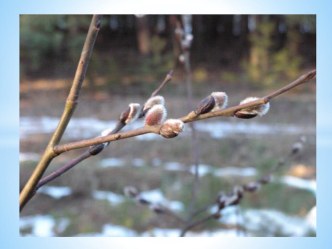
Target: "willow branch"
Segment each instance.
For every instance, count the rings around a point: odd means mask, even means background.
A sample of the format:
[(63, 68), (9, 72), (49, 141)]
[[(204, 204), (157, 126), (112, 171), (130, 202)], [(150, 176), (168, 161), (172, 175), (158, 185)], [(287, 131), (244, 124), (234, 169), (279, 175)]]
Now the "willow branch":
[(172, 217), (177, 221), (180, 223), (184, 223), (185, 222), (183, 218), (182, 220), (182, 217), (181, 217), (176, 213), (173, 211), (169, 209), (164, 210), (166, 211), (166, 215), (167, 214), (171, 217)]
[(184, 123), (193, 122), (193, 121), (202, 120), (215, 117), (222, 116), (233, 116), (235, 112), (245, 108), (258, 106), (266, 103), (282, 94), (283, 94), (298, 86), (307, 82), (315, 78), (316, 74), (316, 69), (313, 70), (301, 76), (294, 81), (283, 87), (263, 97), (251, 102), (244, 104), (235, 106), (221, 110), (211, 112), (197, 116), (194, 112), (192, 112), (187, 115), (180, 118)]
[[(98, 154), (105, 148), (103, 144), (97, 144), (85, 151), (80, 155), (70, 161), (64, 165), (47, 176), (46, 176), (39, 181), (37, 185), (33, 194), (41, 187), (57, 178), (77, 165), (81, 162), (89, 158)], [(164, 80), (151, 95), (151, 97), (152, 97), (158, 94), (165, 85), (172, 79), (173, 71), (171, 70), (166, 76)], [(123, 129), (126, 125), (119, 120), (118, 121), (114, 128), (109, 134), (114, 134), (118, 132)]]
[(71, 87), (70, 91), (67, 98), (66, 103), (64, 110), (57, 127), (52, 136), (38, 164), (20, 194), (19, 203), (20, 201), (20, 210), (23, 208), (30, 197), (40, 179), (45, 171), (52, 160), (57, 154), (53, 152), (53, 147), (57, 145), (60, 141), (65, 130), (75, 110), (82, 85), (85, 78), (86, 73), (88, 66), (89, 61), (93, 50), (94, 44), (100, 28), (101, 20), (102, 16), (98, 15), (94, 15), (92, 18), (85, 42), (83, 47), (76, 71)]
[(159, 132), (160, 126), (144, 126), (146, 127), (139, 128), (134, 130), (112, 134), (106, 136), (83, 140), (76, 142), (69, 143), (57, 146), (54, 147), (54, 149), (55, 153), (59, 154), (76, 149), (78, 149), (98, 144), (108, 142), (124, 139), (137, 136), (140, 135), (151, 133), (159, 134)]
[[(197, 116), (194, 112), (191, 112), (185, 116), (178, 118), (185, 123), (188, 123), (211, 118), (224, 116), (227, 117), (233, 116), (235, 112), (245, 108), (253, 107), (261, 105), (266, 103), (282, 94), (283, 94), (300, 85), (316, 77), (316, 69), (309, 72), (299, 77), (299, 78), (285, 86), (257, 100), (244, 104), (231, 107), (225, 109), (207, 113), (203, 114)], [(154, 126), (144, 126), (144, 127), (129, 131), (96, 138), (89, 139), (55, 146), (53, 151), (58, 155), (64, 152), (81, 148), (87, 147), (92, 145), (124, 139), (134, 137), (145, 134), (152, 133), (159, 134), (160, 125)]]

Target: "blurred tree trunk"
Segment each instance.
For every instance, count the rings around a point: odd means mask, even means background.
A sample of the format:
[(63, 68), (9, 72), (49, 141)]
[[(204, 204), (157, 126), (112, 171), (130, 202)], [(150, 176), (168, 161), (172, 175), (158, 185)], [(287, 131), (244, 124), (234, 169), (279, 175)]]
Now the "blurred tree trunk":
[(268, 16), (259, 16), (255, 15), (249, 17), (249, 29), (250, 33), (249, 36), (250, 45), (249, 50), (249, 57), (248, 74), (251, 80), (258, 83), (265, 79), (269, 72), (271, 64), (270, 58), (273, 42), (273, 38), (272, 36), (275, 29), (275, 25), (273, 21), (268, 18)]
[(288, 57), (287, 55), (288, 61), (287, 59), (288, 70), (285, 70), (285, 73), (288, 78), (293, 78), (300, 73), (300, 66), (302, 62), (302, 56), (300, 52), (301, 37), (300, 32), (300, 24), (301, 23), (297, 22), (292, 25), (289, 25), (289, 29), (287, 33), (287, 38), (285, 46), (288, 50)]
[(179, 25), (180, 25), (178, 18), (178, 16), (174, 15), (170, 15), (168, 20), (169, 22), (170, 30), (172, 45), (173, 52), (174, 58), (174, 66), (172, 67), (176, 68), (178, 67), (179, 59), (180, 53), (181, 55), (181, 50), (180, 46), (176, 33), (175, 33), (178, 26)]
[(151, 42), (150, 37), (151, 37), (149, 29), (148, 21), (148, 17), (146, 16), (140, 16), (136, 18), (137, 28), (137, 36), (138, 48), (141, 55), (147, 55), (150, 53), (151, 49)]
[(205, 24), (204, 23), (204, 16), (200, 15), (194, 15), (192, 16), (193, 22), (193, 31), (194, 41), (192, 45), (193, 50), (196, 49), (202, 50), (205, 48), (204, 37)]
[(291, 54), (293, 55), (297, 55), (299, 52), (299, 46), (301, 41), (300, 32), (299, 33), (300, 28), (300, 24), (301, 23), (297, 22), (296, 23), (289, 25), (289, 29), (287, 39), (287, 46), (289, 49)]
[(242, 15), (241, 18), (241, 24), (240, 41), (241, 55), (242, 55), (246, 58), (248, 55), (248, 36), (249, 32), (248, 25), (248, 15)]

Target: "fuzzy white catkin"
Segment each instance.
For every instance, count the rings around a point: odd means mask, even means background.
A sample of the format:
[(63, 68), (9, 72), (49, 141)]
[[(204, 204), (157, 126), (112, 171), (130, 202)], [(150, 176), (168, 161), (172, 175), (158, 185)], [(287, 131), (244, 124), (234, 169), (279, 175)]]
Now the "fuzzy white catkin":
[(158, 95), (153, 97), (152, 97), (147, 100), (144, 105), (143, 110), (144, 111), (145, 111), (151, 108), (155, 105), (165, 105), (165, 101), (163, 96)]
[(212, 92), (211, 95), (214, 98), (215, 102), (215, 107), (211, 110), (213, 111), (221, 109), (224, 109), (228, 104), (228, 95), (224, 92)]
[(135, 121), (139, 116), (140, 112), (140, 104), (138, 103), (131, 103), (130, 105), (129, 103), (130, 111), (126, 120), (125, 121), (126, 124), (128, 124)]
[[(255, 107), (245, 108), (244, 110), (248, 111), (249, 112), (255, 112), (257, 115), (262, 116), (268, 113), (268, 112), (270, 108), (270, 103), (268, 102), (269, 103), (258, 105), (260, 106)], [(249, 103), (255, 101), (259, 99), (258, 97), (247, 97), (247, 98), (241, 101), (239, 105)]]
[(151, 126), (155, 125), (159, 125), (163, 123), (165, 120), (167, 116), (167, 112), (165, 107), (163, 106), (165, 105), (158, 104), (156, 105), (155, 105), (150, 109), (149, 110), (145, 116), (145, 125)]
[(160, 129), (160, 135), (164, 137), (165, 138), (171, 138), (175, 137), (180, 133), (182, 132), (184, 128), (184, 124), (181, 120), (177, 119), (167, 119), (162, 125)]

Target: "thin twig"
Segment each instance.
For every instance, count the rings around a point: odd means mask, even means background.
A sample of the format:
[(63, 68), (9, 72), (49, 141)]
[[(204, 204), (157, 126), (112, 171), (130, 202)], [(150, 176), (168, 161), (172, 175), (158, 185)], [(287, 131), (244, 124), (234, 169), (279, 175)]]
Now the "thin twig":
[(202, 213), (206, 212), (208, 209), (212, 208), (215, 204), (215, 199), (212, 201), (210, 201), (212, 202), (196, 210), (192, 213), (191, 218), (193, 218), (201, 214)]
[(271, 99), (276, 97), (282, 94), (299, 85), (303, 83), (311, 80), (315, 78), (316, 78), (316, 69), (314, 69), (305, 74), (304, 74), (297, 79), (295, 80), (291, 83), (277, 90), (270, 94), (265, 97), (265, 102), (269, 102)]
[(102, 143), (115, 141), (137, 136), (140, 135), (151, 133), (159, 134), (159, 132), (160, 126), (156, 125), (158, 126), (144, 126), (144, 127), (129, 131), (112, 134), (106, 136), (93, 138), (91, 139), (81, 140), (77, 142), (74, 142), (56, 146), (54, 148), (55, 153), (59, 154), (76, 149), (78, 149)]
[[(36, 192), (39, 188), (48, 183), (52, 181), (60, 176), (78, 164), (84, 160), (88, 159), (88, 158), (93, 156), (97, 154), (92, 151), (95, 148), (92, 148), (85, 151), (81, 154), (75, 158), (71, 160), (61, 167), (48, 175), (44, 177), (40, 180), (36, 186), (35, 191)], [(110, 133), (110, 134), (114, 134), (120, 131), (121, 130), (120, 126), (121, 127), (125, 126), (119, 122), (115, 127)], [(100, 144), (96, 145), (93, 146), (95, 146), (102, 145)], [(99, 149), (96, 146), (95, 149)], [(101, 151), (103, 148), (99, 150)], [(99, 154), (99, 153), (100, 152), (96, 153)]]
[[(185, 237), (186, 233), (193, 228), (206, 222), (210, 220), (215, 220), (216, 218), (216, 214), (210, 214), (200, 219), (189, 224), (181, 230), (180, 237)], [(243, 227), (238, 224), (234, 225), (236, 226), (228, 225), (226, 225), (226, 228), (229, 229), (236, 229), (237, 231), (241, 231), (239, 230), (246, 232), (245, 227)]]
[[(180, 118), (179, 119), (186, 123), (194, 122), (199, 120), (203, 120), (215, 117), (219, 117), (224, 116), (228, 117), (234, 115), (234, 113), (242, 109), (250, 107), (254, 107), (268, 102), (272, 99), (314, 78), (316, 74), (316, 70), (313, 70), (301, 76), (296, 80), (292, 82), (286, 86), (280, 89), (257, 100), (244, 104), (231, 107), (225, 109), (207, 113), (196, 116), (194, 112), (190, 112), (190, 113)], [(82, 148), (101, 143), (124, 139), (141, 135), (151, 133), (159, 134), (160, 124), (155, 126), (146, 126), (133, 130), (125, 132), (110, 135), (103, 137), (89, 139), (55, 146), (53, 151), (58, 155), (66, 151)]]
[(81, 154), (81, 155), (70, 161), (62, 167), (56, 170), (50, 174), (44, 177), (40, 180), (36, 186), (35, 191), (36, 191), (41, 187), (51, 181), (60, 176), (73, 167), (90, 156), (90, 155), (89, 151), (85, 151), (87, 152)]
[(215, 219), (215, 214), (211, 214), (199, 220), (193, 222), (189, 224), (184, 228), (183, 228), (181, 232), (180, 237), (184, 237), (187, 232), (194, 227), (206, 222), (212, 219)]
[[(191, 17), (183, 15), (181, 21), (177, 19), (175, 31), (178, 45), (180, 49), (183, 59), (183, 63), (185, 74), (185, 78), (187, 94), (187, 102), (188, 108), (190, 111), (193, 107), (193, 99), (192, 78), (192, 74), (190, 58), (191, 53), (190, 52), (192, 36), (191, 32), (192, 28)], [(196, 128), (193, 122), (189, 124), (191, 133), (191, 141), (192, 139), (191, 148), (191, 152), (192, 164), (194, 168), (194, 177), (193, 181), (191, 197), (191, 201), (189, 206), (188, 217), (188, 221), (192, 220), (192, 214), (196, 202), (199, 185), (199, 169), (200, 153), (198, 145), (197, 134)], [(188, 36), (190, 37), (188, 41)], [(179, 55), (177, 59), (179, 60)]]
[(78, 99), (83, 82), (85, 78), (86, 73), (96, 38), (100, 29), (101, 20), (102, 16), (98, 15), (94, 15), (92, 18), (85, 42), (82, 51), (76, 71), (75, 75), (69, 94), (67, 98), (66, 103), (64, 110), (57, 127), (52, 136), (38, 164), (20, 194), (19, 203), (20, 201), (20, 209), (21, 211), (30, 197), (40, 179), (50, 163), (57, 154), (53, 151), (54, 146), (55, 146), (59, 143), (66, 128), (74, 112)]
[(160, 214), (169, 215), (167, 216), (171, 217), (178, 222), (182, 224), (186, 221), (176, 213), (175, 212), (168, 208), (163, 206), (163, 208), (164, 212)]
[[(191, 153), (193, 160), (194, 172), (194, 176), (191, 197), (191, 201), (189, 211), (189, 218), (187, 219), (191, 220), (191, 213), (193, 212), (197, 197), (197, 194), (199, 186), (199, 169), (200, 153), (198, 145), (197, 134), (196, 128), (194, 124), (194, 122), (192, 122), (191, 124), (190, 122), (191, 133), (191, 137), (192, 141), (191, 146)], [(186, 78), (187, 89), (188, 99), (188, 104), (192, 109), (193, 105), (191, 72), (191, 68), (189, 58), (190, 55), (188, 50), (185, 54), (185, 58)]]
[(151, 95), (151, 97), (152, 97), (156, 96), (167, 83), (172, 80), (173, 74), (173, 70), (172, 70), (168, 72), (164, 80), (159, 86)]

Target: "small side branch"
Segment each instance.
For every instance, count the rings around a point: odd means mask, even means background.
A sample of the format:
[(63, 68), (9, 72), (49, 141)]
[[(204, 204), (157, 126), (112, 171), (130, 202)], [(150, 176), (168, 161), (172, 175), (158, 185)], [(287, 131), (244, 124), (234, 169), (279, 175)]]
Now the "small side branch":
[(265, 97), (265, 102), (267, 102), (276, 97), (288, 91), (297, 86), (313, 79), (316, 77), (316, 69), (313, 70), (301, 76), (297, 79), (284, 87), (281, 88), (270, 94)]
[(168, 72), (164, 80), (163, 81), (158, 87), (151, 95), (151, 97), (152, 97), (156, 96), (167, 83), (172, 80), (173, 74), (173, 70), (172, 70)]
[(36, 186), (35, 191), (36, 191), (42, 186), (46, 184), (56, 178), (60, 176), (68, 170), (77, 164), (84, 160), (90, 156), (90, 153), (88, 152), (84, 152), (86, 153), (83, 153), (78, 157), (69, 162), (62, 167), (57, 170), (56, 170), (49, 175), (41, 179)]

